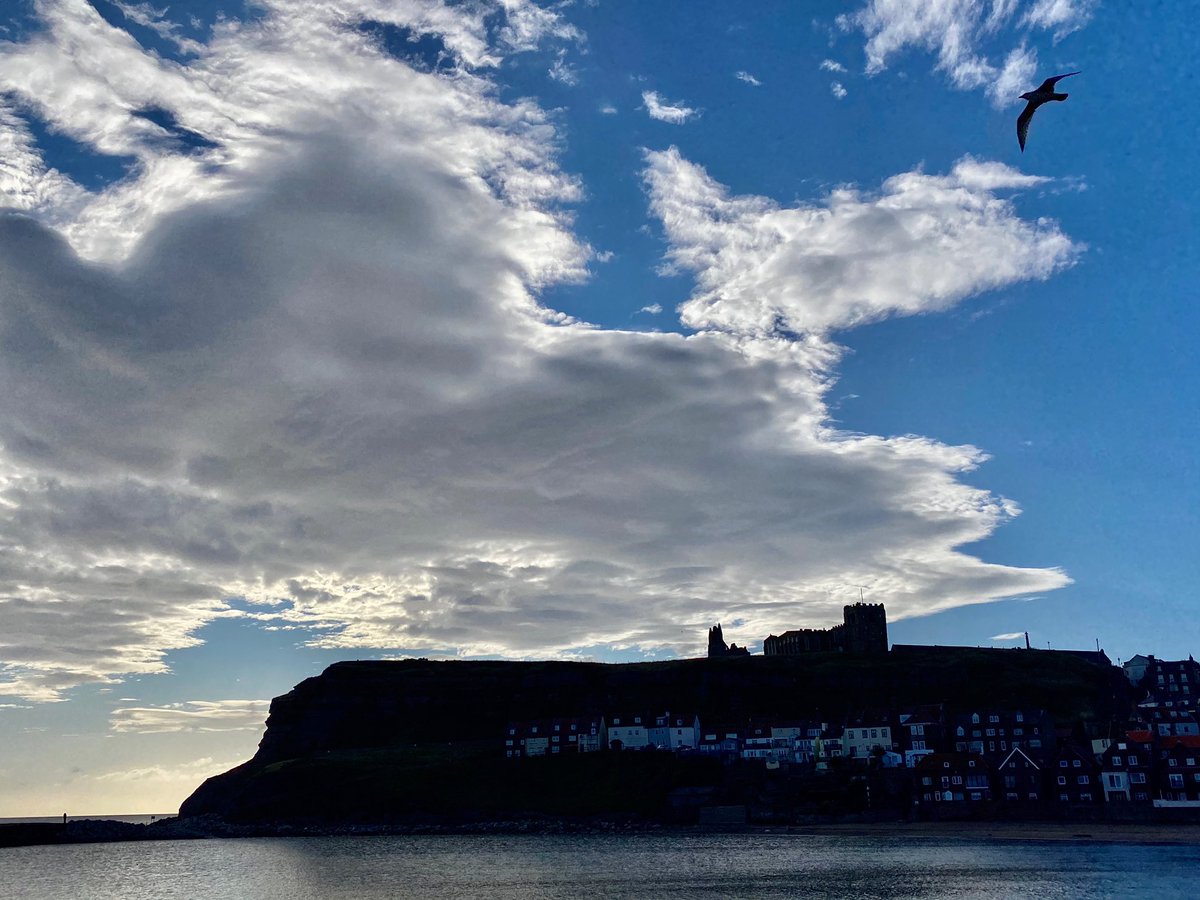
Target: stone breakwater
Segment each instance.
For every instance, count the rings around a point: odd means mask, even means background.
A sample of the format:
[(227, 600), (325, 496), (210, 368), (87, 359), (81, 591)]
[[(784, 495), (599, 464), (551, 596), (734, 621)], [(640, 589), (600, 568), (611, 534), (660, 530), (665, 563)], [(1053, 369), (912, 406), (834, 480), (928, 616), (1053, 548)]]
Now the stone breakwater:
[(454, 822), (417, 821), (374, 823), (263, 822), (251, 824), (228, 823), (214, 815), (184, 818), (170, 818), (147, 824), (136, 824), (111, 820), (78, 820), (67, 823), (21, 823), (0, 825), (0, 848), (35, 845), (131, 841), (266, 837), (317, 837), (395, 835), (508, 834), (604, 834), (660, 832), (668, 829), (657, 823), (634, 820), (528, 819), (510, 819), (464, 823)]

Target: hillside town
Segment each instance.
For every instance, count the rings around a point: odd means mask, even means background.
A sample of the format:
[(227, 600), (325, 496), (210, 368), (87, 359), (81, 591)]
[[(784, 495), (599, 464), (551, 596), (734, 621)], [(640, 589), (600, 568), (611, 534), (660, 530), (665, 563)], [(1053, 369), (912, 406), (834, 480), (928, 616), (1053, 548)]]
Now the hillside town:
[[(926, 818), (981, 818), (1053, 812), (1064, 816), (1101, 814), (1100, 807), (1129, 816), (1139, 810), (1189, 810), (1185, 817), (1200, 815), (1200, 662), (1137, 655), (1120, 666), (1133, 698), (1127, 717), (1109, 722), (1057, 721), (1044, 709), (1006, 704), (1000, 695), (988, 707), (960, 708), (943, 702), (899, 708), (871, 708), (833, 717), (802, 708), (769, 720), (707, 721), (693, 710), (615, 709), (596, 711), (564, 710), (563, 717), (506, 723), (504, 757), (514, 760), (563, 754), (657, 752), (717, 760), (728, 766), (756, 766), (784, 777), (887, 775), (892, 785), (903, 784), (914, 814)], [(768, 655), (840, 652), (869, 654), (881, 652), (901, 655), (921, 647), (887, 646), (883, 606), (857, 604), (846, 607), (844, 624), (824, 631), (810, 629), (767, 638)], [(709, 657), (748, 655), (744, 648), (726, 647), (719, 625), (709, 632)], [(1103, 651), (1056, 651), (1027, 649), (1012, 653), (1071, 654), (1098, 666), (1113, 667)]]

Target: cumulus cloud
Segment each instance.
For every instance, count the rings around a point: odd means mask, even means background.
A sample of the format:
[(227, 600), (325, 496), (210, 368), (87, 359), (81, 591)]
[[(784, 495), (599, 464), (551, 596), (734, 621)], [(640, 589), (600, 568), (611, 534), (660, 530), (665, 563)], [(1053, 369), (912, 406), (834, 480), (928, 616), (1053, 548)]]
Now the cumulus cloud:
[(113, 710), (110, 719), (110, 729), (115, 732), (154, 733), (185, 732), (217, 732), (251, 730), (262, 730), (269, 711), (270, 700), (217, 700), (213, 701), (190, 701), (162, 706), (124, 707)]
[(848, 93), (845, 87), (839, 82), (835, 81), (831, 83), (831, 92), (836, 99), (843, 99)]
[(735, 73), (735, 78), (752, 86), (761, 86), (762, 82), (750, 73), (745, 71), (739, 71)]
[[(838, 17), (841, 29), (860, 31), (866, 38), (867, 74), (876, 74), (886, 69), (891, 58), (913, 47), (937, 55), (936, 69), (946, 74), (953, 86), (962, 90), (984, 88), (996, 106), (1019, 102), (1012, 88), (1024, 84), (1026, 89), (1036, 86), (1026, 81), (1036, 68), (1036, 52), (1026, 46), (1026, 38), (1035, 30), (1052, 31), (1056, 41), (1087, 24), (1096, 5), (1095, 0), (994, 0), (990, 4), (972, 0), (870, 0), (859, 11)], [(998, 66), (984, 49), (985, 42), (1011, 40), (1019, 43)]]
[(673, 102), (667, 101), (654, 91), (643, 91), (642, 96), (645, 109), (650, 117), (657, 120), (674, 124), (682, 124), (693, 118), (699, 114), (698, 110)]
[(762, 334), (784, 331), (821, 334), (898, 314), (907, 315), (944, 309), (978, 292), (1029, 279), (1044, 279), (1073, 261), (1079, 249), (1053, 222), (1020, 219), (1012, 203), (995, 192), (1026, 187), (1044, 181), (1000, 164), (963, 157), (947, 176), (910, 171), (887, 179), (877, 194), (846, 187), (835, 190), (820, 204), (783, 207), (764, 197), (732, 197), (701, 168), (672, 150), (648, 153), (646, 179), (654, 212), (662, 221), (670, 245), (669, 260), (676, 268), (697, 273), (697, 292), (680, 308), (684, 323), (694, 328)]
[[(250, 615), (269, 627), (301, 627), (315, 646), (510, 656), (586, 654), (592, 646), (696, 652), (710, 622), (741, 620), (745, 641), (807, 621), (826, 622), (864, 584), (899, 617), (1062, 586), (1063, 572), (991, 565), (961, 551), (1018, 513), (1017, 504), (957, 480), (987, 457), (974, 447), (839, 433), (829, 425), (825, 397), (842, 351), (824, 332), (882, 316), (942, 308), (974, 292), (1055, 271), (1075, 250), (1052, 223), (1024, 222), (996, 192), (1039, 183), (1002, 165), (963, 159), (948, 176), (902, 173), (875, 194), (844, 188), (813, 208), (782, 209), (765, 198), (734, 197), (673, 151), (648, 156), (650, 199), (668, 234), (673, 265), (696, 273), (690, 336), (605, 330), (577, 323), (538, 302), (541, 289), (585, 277), (590, 250), (572, 234), (569, 207), (581, 188), (556, 165), (560, 134), (531, 101), (502, 102), (489, 72), (531, 41), (571, 39), (573, 30), (518, 0), (494, 6), (360, 0), (299, 4), (270, 0), (257, 20), (227, 24), (185, 65), (149, 55), (82, 1), (43, 6), (46, 29), (0, 51), (0, 91), (18, 99), (6, 120), (16, 167), (0, 234), (0, 665), (0, 694), (49, 701), (74, 685), (163, 671), (167, 651), (196, 644), (196, 630), (219, 616)], [(20, 103), (98, 152), (121, 152), (138, 160), (127, 179), (91, 194), (57, 182), (22, 131)], [(201, 728), (250, 721), (255, 707), (196, 701), (175, 707), (121, 707), (114, 729)], [(432, 71), (388, 55), (360, 26), (381, 20), (441, 38), (454, 63)], [(184, 128), (204, 142), (172, 140)]]
[(824, 59), (820, 64), (820, 69), (826, 71), (838, 73), (845, 73), (847, 70), (845, 66), (831, 59)]

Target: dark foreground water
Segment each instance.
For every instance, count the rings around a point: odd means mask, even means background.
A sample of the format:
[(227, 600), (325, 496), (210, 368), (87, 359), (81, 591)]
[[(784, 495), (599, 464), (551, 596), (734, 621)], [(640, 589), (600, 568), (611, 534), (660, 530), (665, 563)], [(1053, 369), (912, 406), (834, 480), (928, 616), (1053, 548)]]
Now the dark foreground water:
[(312, 898), (472, 898), (538, 900), (549, 898), (669, 897), (683, 898), (906, 897), (969, 898), (1200, 897), (1200, 847), (1105, 844), (988, 843), (915, 838), (784, 835), (630, 835), (626, 836), (442, 836), (209, 840), (45, 846), (0, 850), (0, 890), (6, 898), (123, 898), (179, 898), (308, 900)]

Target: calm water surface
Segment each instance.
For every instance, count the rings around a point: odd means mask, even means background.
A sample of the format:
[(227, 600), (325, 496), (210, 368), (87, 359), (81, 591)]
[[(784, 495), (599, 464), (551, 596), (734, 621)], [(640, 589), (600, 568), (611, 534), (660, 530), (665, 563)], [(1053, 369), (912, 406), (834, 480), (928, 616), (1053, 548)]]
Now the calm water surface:
[(906, 838), (787, 835), (630, 835), (626, 836), (442, 836), (212, 840), (51, 846), (0, 850), (0, 891), (6, 898), (156, 898), (180, 898), (308, 900), (312, 898), (473, 898), (537, 900), (544, 898), (676, 897), (680, 898), (905, 897), (970, 898), (1200, 897), (1200, 847), (1096, 844), (985, 843)]

